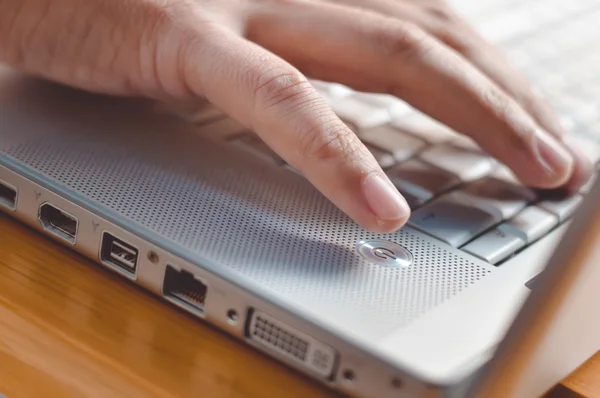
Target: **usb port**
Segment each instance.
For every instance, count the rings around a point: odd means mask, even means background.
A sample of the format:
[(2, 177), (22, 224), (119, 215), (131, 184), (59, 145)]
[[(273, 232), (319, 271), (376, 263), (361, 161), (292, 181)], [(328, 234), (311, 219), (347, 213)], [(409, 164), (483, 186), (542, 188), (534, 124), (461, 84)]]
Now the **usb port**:
[(0, 182), (0, 206), (7, 208), (10, 210), (16, 210), (17, 191), (15, 188), (1, 181)]
[(181, 307), (203, 317), (204, 313), (205, 304), (207, 293), (207, 286), (193, 276), (193, 274), (184, 270), (179, 270), (167, 265), (163, 285), (163, 295), (169, 300)]
[(119, 270), (135, 275), (139, 256), (139, 251), (135, 247), (120, 239), (106, 232), (103, 233), (100, 255), (100, 260), (105, 264)]
[(45, 203), (40, 206), (39, 213), (39, 221), (45, 230), (55, 235), (72, 244), (75, 244), (76, 240), (78, 225), (78, 221), (75, 217), (48, 203)]

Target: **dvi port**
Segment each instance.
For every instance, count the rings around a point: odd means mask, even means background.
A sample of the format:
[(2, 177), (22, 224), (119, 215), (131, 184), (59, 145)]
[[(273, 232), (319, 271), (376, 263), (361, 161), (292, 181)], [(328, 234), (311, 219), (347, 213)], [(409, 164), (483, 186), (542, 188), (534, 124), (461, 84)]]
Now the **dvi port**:
[(261, 347), (263, 347), (265, 351), (278, 354), (306, 367), (310, 371), (319, 375), (325, 378), (331, 378), (337, 361), (337, 357), (336, 353), (333, 349), (314, 338), (288, 325), (261, 311), (253, 310), (250, 315), (247, 330), (247, 337)]

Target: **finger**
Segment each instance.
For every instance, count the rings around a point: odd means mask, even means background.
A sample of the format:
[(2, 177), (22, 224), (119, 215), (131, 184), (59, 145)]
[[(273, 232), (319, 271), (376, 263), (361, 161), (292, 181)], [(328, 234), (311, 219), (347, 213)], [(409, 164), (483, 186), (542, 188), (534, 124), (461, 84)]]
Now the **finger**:
[(331, 0), (334, 2), (359, 7), (365, 7), (378, 13), (414, 23), (460, 53), (477, 67), (517, 101), (526, 110), (530, 113), (542, 128), (559, 137), (563, 136), (565, 132), (558, 119), (547, 104), (533, 92), (529, 84), (509, 63), (504, 55), (494, 47), (487, 43), (483, 38), (448, 7), (443, 2), (435, 1), (416, 4), (409, 2), (402, 2), (391, 0), (371, 0), (367, 2), (360, 0)]
[(208, 99), (229, 114), (252, 129), (289, 164), (298, 169), (328, 198), (342, 210), (367, 229), (378, 232), (390, 232), (402, 226), (409, 216), (410, 210), (406, 202), (381, 169), (371, 154), (345, 124), (341, 122), (304, 76), (286, 62), (260, 47), (228, 31), (218, 29), (211, 34), (214, 39), (204, 40), (202, 44), (192, 45), (182, 61), (185, 80), (193, 91), (204, 93)]
[(574, 160), (566, 148), (548, 133), (540, 128), (530, 116), (511, 98), (475, 68), (453, 51), (415, 27), (392, 18), (343, 6), (307, 1), (297, 1), (255, 9), (249, 21), (246, 33), (250, 39), (288, 59), (314, 78), (337, 81), (361, 90), (392, 93), (458, 131), (468, 135), (490, 154), (507, 164), (524, 183), (543, 188), (561, 187), (571, 176)]
[[(531, 88), (530, 84), (509, 63), (505, 56), (493, 46), (489, 44), (473, 29), (441, 1), (420, 1), (418, 5), (410, 2), (401, 2), (393, 0), (371, 0), (367, 2), (360, 0), (331, 0), (331, 1), (355, 7), (365, 7), (382, 15), (392, 16), (399, 19), (412, 22), (421, 27), (461, 54), (511, 96), (526, 110), (543, 129), (562, 140), (567, 134), (554, 112)], [(575, 160), (571, 178), (565, 182), (564, 188), (571, 192), (576, 192), (590, 177), (594, 168), (588, 157), (576, 148), (567, 145), (568, 150)]]

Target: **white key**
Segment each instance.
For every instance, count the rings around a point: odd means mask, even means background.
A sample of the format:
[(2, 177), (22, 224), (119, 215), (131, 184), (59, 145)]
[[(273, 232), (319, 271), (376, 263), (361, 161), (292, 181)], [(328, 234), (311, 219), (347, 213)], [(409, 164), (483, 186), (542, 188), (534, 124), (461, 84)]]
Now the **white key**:
[(411, 208), (415, 207), (432, 199), (439, 194), (457, 186), (461, 181), (454, 175), (418, 160), (411, 160), (395, 166), (387, 171), (388, 176), (392, 182), (406, 198), (410, 197), (412, 204)]
[(392, 166), (396, 163), (393, 155), (389, 152), (370, 145), (365, 143), (366, 148), (370, 151), (382, 169), (388, 168)]
[(320, 93), (329, 101), (334, 101), (352, 95), (355, 91), (347, 87), (337, 83), (333, 83), (316, 80), (311, 80), (310, 82), (316, 90)]
[(424, 114), (419, 112), (416, 112), (404, 117), (394, 117), (391, 122), (392, 125), (402, 130), (417, 136), (432, 144), (436, 144), (449, 141), (458, 137), (458, 134), (454, 132), (448, 127)]
[(507, 234), (500, 230), (495, 228), (473, 241), (463, 247), (461, 249), (489, 263), (494, 265), (510, 256), (525, 245), (525, 242), (517, 236)]
[(357, 92), (354, 96), (361, 101), (374, 106), (384, 108), (389, 112), (392, 117), (403, 117), (415, 111), (405, 102), (393, 96), (385, 94), (377, 94)]
[(489, 178), (493, 178), (510, 184), (517, 185), (521, 184), (517, 177), (515, 175), (507, 166), (503, 165), (498, 165), (494, 171), (490, 174)]
[(423, 199), (422, 200), (423, 195), (421, 190), (417, 187), (411, 191), (410, 186), (409, 189), (402, 189), (398, 188), (400, 192), (413, 212), (415, 210), (425, 203)]
[(459, 177), (462, 181), (469, 182), (483, 177), (489, 174), (494, 170), (495, 162), (491, 157), (480, 151), (462, 149), (445, 143), (444, 145), (436, 146), (426, 150), (419, 157), (427, 162), (454, 174)]
[(356, 126), (360, 129), (363, 129), (386, 123), (391, 120), (391, 116), (387, 109), (369, 104), (360, 100), (354, 96), (349, 96), (332, 102), (332, 107), (335, 113), (342, 119)]
[(510, 234), (518, 237), (529, 244), (535, 241), (547, 233), (558, 224), (558, 217), (536, 206), (531, 206), (526, 208), (510, 220), (498, 226), (498, 229), (507, 234)]
[(256, 135), (252, 133), (248, 133), (238, 137), (233, 138), (230, 142), (234, 145), (250, 152), (264, 160), (273, 163), (277, 165), (284, 165), (285, 163), (281, 158)]
[(437, 199), (412, 213), (409, 223), (410, 225), (455, 247), (461, 246), (497, 223), (501, 221), (498, 217), (475, 206), (467, 195), (462, 195), (458, 192), (453, 192)]
[(583, 199), (582, 196), (577, 194), (564, 199), (559, 199), (555, 200), (551, 199), (545, 200), (538, 203), (538, 206), (558, 216), (560, 221), (562, 222), (572, 216)]
[(413, 156), (419, 151), (425, 147), (425, 142), (415, 137), (396, 129), (388, 124), (360, 131), (359, 135), (360, 139), (364, 142), (391, 153), (398, 162), (408, 159)]
[(507, 219), (515, 215), (529, 203), (536, 199), (534, 192), (522, 186), (510, 184), (496, 179), (487, 178), (468, 185), (462, 191), (464, 194), (469, 195), (477, 206), (487, 211), (496, 213), (499, 218), (503, 219)]

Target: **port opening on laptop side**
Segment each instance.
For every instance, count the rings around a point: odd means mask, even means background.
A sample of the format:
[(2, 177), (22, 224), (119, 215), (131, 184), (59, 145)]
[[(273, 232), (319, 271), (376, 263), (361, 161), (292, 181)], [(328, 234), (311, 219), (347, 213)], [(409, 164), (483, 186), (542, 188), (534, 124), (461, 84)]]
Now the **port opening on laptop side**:
[(181, 269), (177, 269), (171, 265), (167, 265), (163, 282), (162, 291), (163, 297), (180, 307), (203, 318), (205, 314), (205, 308), (208, 291), (208, 286), (191, 273)]
[(245, 337), (253, 345), (268, 354), (281, 357), (297, 365), (331, 383), (334, 379), (339, 362), (339, 356), (336, 350), (315, 338), (293, 327), (258, 309), (250, 308), (248, 311), (245, 329)]
[(103, 232), (100, 250), (100, 261), (105, 265), (117, 271), (130, 277), (135, 277), (139, 261), (139, 251), (136, 247), (112, 234), (108, 232)]
[(16, 210), (18, 192), (16, 188), (5, 182), (0, 180), (0, 206), (12, 211)]
[(47, 202), (44, 202), (39, 208), (38, 215), (38, 219), (44, 230), (57, 237), (74, 245), (76, 242), (79, 222), (76, 217), (66, 212), (58, 207)]

